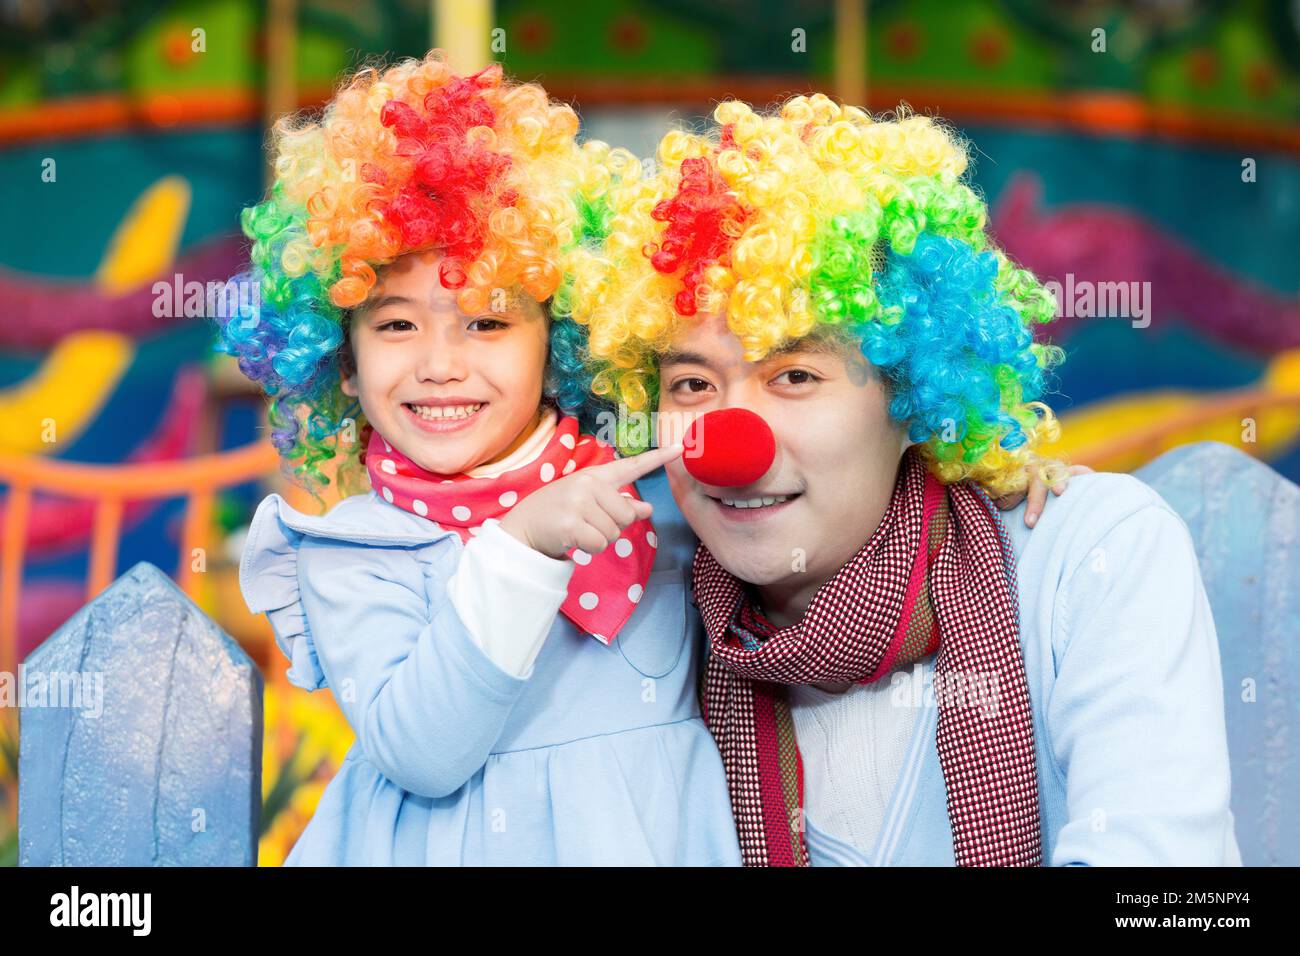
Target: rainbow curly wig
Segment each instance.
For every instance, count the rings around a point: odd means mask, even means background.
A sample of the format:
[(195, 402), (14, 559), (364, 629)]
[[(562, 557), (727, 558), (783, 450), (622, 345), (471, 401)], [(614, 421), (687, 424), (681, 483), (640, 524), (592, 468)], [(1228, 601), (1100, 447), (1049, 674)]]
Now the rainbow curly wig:
[[(319, 465), (337, 457), (339, 486), (364, 489), (359, 442), (341, 437), (359, 425), (360, 409), (339, 390), (340, 354), (352, 309), (364, 302), (377, 281), (376, 269), (407, 253), (436, 249), (442, 256), (439, 278), (467, 315), (487, 311), (493, 289), (519, 287), (536, 301), (548, 304), (562, 284), (562, 258), (581, 243), (600, 241), (609, 218), (604, 197), (619, 166), (636, 163), (631, 155), (597, 142), (577, 144), (578, 119), (571, 107), (551, 102), (541, 86), (505, 81), (497, 64), (471, 76), (456, 75), (436, 49), (421, 60), (408, 59), (386, 68), (364, 67), (347, 79), (317, 120), (282, 119), (273, 129), (274, 181), (265, 200), (242, 210), (241, 227), (251, 241), (251, 269), (235, 279), (258, 283), (257, 305), (220, 322), (217, 351), (236, 356), (241, 371), (271, 395), (272, 439), (288, 475), (314, 495), (330, 481)], [(580, 346), (586, 335), (565, 318), (551, 323), (552, 354), (546, 391), (564, 410), (579, 409), (591, 380)]]
[(819, 95), (793, 97), (775, 115), (758, 114), (742, 101), (725, 101), (714, 110), (715, 125), (702, 133), (673, 130), (662, 139), (653, 169), (625, 176), (609, 191), (611, 222), (602, 247), (578, 249), (568, 264), (572, 285), (562, 304), (567, 315), (588, 329), (593, 391), (605, 402), (640, 411), (658, 404), (657, 360), (697, 313), (723, 313), (750, 361), (793, 339), (826, 333), (852, 342), (883, 375), (890, 391), (890, 414), (921, 447), (930, 468), (945, 483), (971, 478), (994, 496), (1024, 489), (1036, 448), (1059, 438), (1059, 424), (1041, 397), (1049, 369), (1064, 358), (1061, 349), (1033, 341), (1032, 328), (1053, 318), (1057, 306), (1051, 292), (994, 246), (986, 233), (987, 205), (962, 179), (968, 160), (965, 144), (928, 117), (904, 114), (886, 121)]

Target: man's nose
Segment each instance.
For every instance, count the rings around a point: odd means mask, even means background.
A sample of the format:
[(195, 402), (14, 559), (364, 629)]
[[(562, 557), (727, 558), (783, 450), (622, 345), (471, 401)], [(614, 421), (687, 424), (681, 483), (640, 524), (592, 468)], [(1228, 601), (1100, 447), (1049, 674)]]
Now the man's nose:
[(755, 483), (771, 468), (776, 452), (775, 436), (770, 426), (760, 415), (743, 407), (734, 406), (713, 410), (696, 419), (688, 430), (683, 443), (689, 453), (683, 455), (683, 465), (690, 474), (701, 483), (717, 487), (739, 487)]

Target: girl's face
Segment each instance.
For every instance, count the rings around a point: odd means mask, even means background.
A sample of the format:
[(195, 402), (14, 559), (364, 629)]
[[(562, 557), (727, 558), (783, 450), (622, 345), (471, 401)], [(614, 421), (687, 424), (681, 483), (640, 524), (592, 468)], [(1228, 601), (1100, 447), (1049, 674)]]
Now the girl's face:
[(355, 309), (350, 333), (356, 369), (343, 368), (341, 386), (345, 395), (357, 398), (369, 424), (392, 445), (425, 470), (440, 474), (457, 474), (506, 457), (528, 437), (538, 420), (548, 348), (548, 321), (542, 305), (516, 290), (501, 290), (492, 303), (501, 309), (467, 317), (457, 309), (455, 293), (443, 287), (438, 278), (439, 256), (435, 253), (412, 253), (383, 268), (367, 301)]

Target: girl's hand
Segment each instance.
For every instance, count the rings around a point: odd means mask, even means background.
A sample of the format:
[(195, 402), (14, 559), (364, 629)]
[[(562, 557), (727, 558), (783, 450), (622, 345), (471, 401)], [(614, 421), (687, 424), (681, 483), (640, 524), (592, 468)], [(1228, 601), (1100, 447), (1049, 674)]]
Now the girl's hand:
[[(1030, 528), (1034, 527), (1044, 508), (1047, 494), (1047, 487), (1037, 469), (1029, 467), (1030, 481), (1028, 487), (1025, 491), (1016, 492), (993, 499), (995, 505), (1002, 510), (1012, 510), (1028, 497), (1024, 518), (1025, 524)], [(1095, 472), (1090, 467), (1082, 465), (1073, 465), (1068, 468), (1066, 475), (1052, 487), (1052, 494), (1059, 496), (1065, 491), (1071, 476)]]
[(678, 457), (684, 449), (680, 443), (583, 469), (540, 488), (516, 504), (500, 521), (501, 528), (531, 548), (554, 559), (563, 559), (571, 548), (578, 548), (589, 554), (597, 554), (618, 539), (624, 529), (636, 521), (650, 517), (653, 509), (650, 503), (623, 496), (620, 489)]

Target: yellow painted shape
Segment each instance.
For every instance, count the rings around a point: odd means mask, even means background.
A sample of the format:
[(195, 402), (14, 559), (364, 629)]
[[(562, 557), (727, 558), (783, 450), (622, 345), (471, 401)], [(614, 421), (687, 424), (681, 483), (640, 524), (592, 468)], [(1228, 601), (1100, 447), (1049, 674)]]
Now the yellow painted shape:
[[(86, 429), (97, 416), (133, 360), (135, 349), (130, 337), (106, 331), (90, 331), (68, 335), (52, 349), (37, 372), (25, 380), (0, 392), (0, 453), (13, 454), (50, 455), (69, 444)], [(45, 441), (52, 424), (54, 442)]]
[[(1149, 461), (1149, 453), (1128, 454), (1114, 460), (1105, 458), (1105, 447), (1134, 432), (1150, 430), (1163, 421), (1173, 422), (1198, 408), (1201, 413), (1195, 421), (1160, 437), (1160, 449), (1201, 441), (1218, 441), (1247, 448), (1246, 435), (1250, 425), (1239, 413), (1215, 409), (1219, 395), (1226, 400), (1232, 393), (1200, 393), (1183, 390), (1163, 390), (1132, 396), (1124, 396), (1095, 402), (1080, 410), (1061, 415), (1062, 439), (1040, 451), (1045, 456), (1077, 460), (1079, 451), (1108, 470), (1126, 470)], [(1249, 443), (1249, 453), (1268, 460), (1293, 445), (1300, 434), (1300, 406), (1262, 409), (1254, 415), (1253, 442)], [(1272, 395), (1300, 395), (1300, 349), (1280, 353), (1270, 362), (1258, 386)]]
[(191, 198), (191, 189), (187, 181), (179, 176), (168, 176), (158, 181), (137, 198), (115, 230), (95, 275), (96, 285), (108, 295), (122, 294), (146, 282), (156, 279), (172, 265), (178, 252), (182, 233), (187, 220)]

